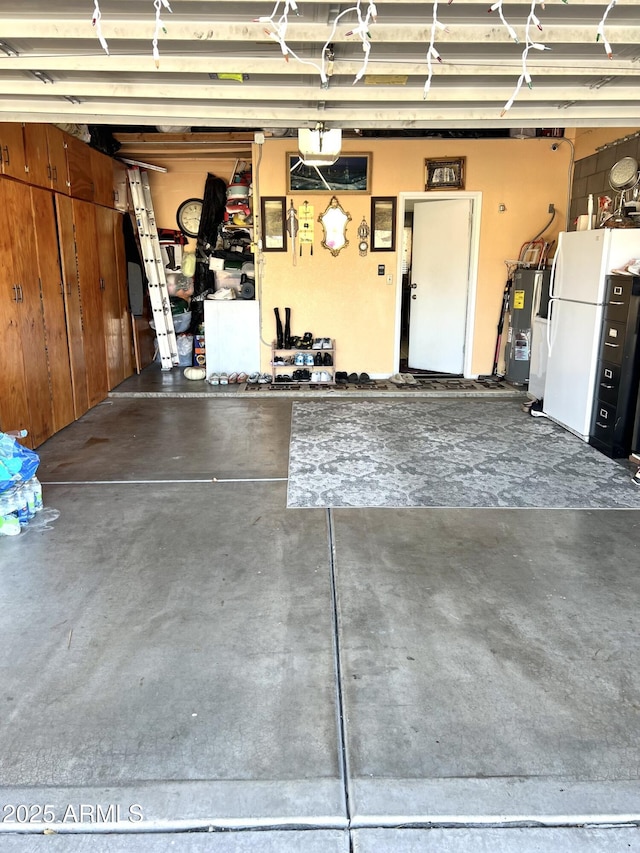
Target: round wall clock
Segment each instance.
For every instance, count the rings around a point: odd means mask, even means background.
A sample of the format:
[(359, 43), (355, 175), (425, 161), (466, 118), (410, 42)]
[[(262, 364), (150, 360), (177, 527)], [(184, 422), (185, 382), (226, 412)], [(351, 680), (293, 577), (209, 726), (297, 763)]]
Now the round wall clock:
[(196, 198), (185, 199), (179, 206), (176, 215), (178, 225), (181, 231), (190, 237), (197, 237), (198, 235), (200, 221), (202, 212), (203, 200)]

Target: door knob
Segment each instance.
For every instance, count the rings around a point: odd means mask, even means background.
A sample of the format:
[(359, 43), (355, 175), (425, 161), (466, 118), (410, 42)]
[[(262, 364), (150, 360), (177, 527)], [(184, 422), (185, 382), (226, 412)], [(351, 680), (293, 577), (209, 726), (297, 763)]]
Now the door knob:
[(417, 298), (417, 297), (414, 293), (411, 298), (414, 300), (418, 299)]
[(417, 284), (415, 283), (413, 283), (409, 285), (410, 289), (417, 289)]

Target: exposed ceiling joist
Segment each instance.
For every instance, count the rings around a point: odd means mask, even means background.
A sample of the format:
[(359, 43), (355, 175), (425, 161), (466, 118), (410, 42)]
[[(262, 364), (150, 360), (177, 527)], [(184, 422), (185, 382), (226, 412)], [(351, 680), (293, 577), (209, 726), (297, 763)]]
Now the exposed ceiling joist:
[[(379, 0), (377, 20), (369, 25), (369, 35), (348, 34), (358, 19), (352, 10), (333, 27), (335, 16), (356, 4), (323, 0), (298, 0), (300, 15), (290, 14), (287, 26), (275, 32), (285, 3), (275, 8), (274, 0), (172, 0), (172, 13), (162, 9), (163, 33), (149, 0), (103, 1), (99, 29), (109, 45), (109, 56), (102, 49), (92, 22), (93, 0), (25, 0), (9, 9), (0, 9), (0, 120), (55, 121), (133, 125), (148, 123), (220, 128), (311, 127), (318, 121), (347, 128), (434, 128), (464, 124), (471, 128), (602, 124), (626, 126), (638, 124), (637, 93), (640, 89), (640, 2), (619, 0), (605, 18), (606, 0), (570, 0), (535, 7), (543, 30), (533, 27), (533, 36), (550, 49), (523, 54), (531, 0), (508, 0), (503, 10), (520, 41), (516, 45), (497, 13), (486, 14), (491, 0), (459, 0), (439, 3), (438, 16), (447, 29), (432, 31), (433, 3), (414, 0)], [(320, 75), (323, 47), (331, 35), (332, 60), (324, 80)], [(432, 56), (432, 78), (427, 58), (430, 46), (436, 47), (441, 63)], [(154, 61), (151, 43), (157, 33), (159, 52)], [(293, 52), (286, 62), (279, 39)], [(211, 79), (226, 74), (237, 75), (234, 80)], [(604, 50), (605, 38), (611, 46), (612, 59)]]

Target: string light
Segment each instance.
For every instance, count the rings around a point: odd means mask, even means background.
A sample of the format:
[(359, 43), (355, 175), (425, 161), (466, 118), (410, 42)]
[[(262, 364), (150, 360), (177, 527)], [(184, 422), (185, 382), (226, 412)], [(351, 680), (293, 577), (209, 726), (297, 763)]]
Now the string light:
[(606, 19), (609, 13), (616, 4), (617, 0), (611, 0), (608, 5), (600, 22), (597, 29), (596, 41), (602, 40), (604, 48), (608, 58), (611, 60), (613, 59), (613, 53), (610, 45), (606, 37), (604, 28)]
[(531, 27), (535, 27), (542, 32), (542, 26), (535, 13), (535, 8), (537, 4), (538, 0), (532, 0), (530, 10), (525, 29), (525, 46), (522, 53), (522, 70), (513, 93), (502, 109), (501, 116), (504, 116), (506, 112), (510, 109), (518, 95), (524, 83), (527, 83), (528, 88), (532, 88), (532, 81), (527, 66), (527, 62), (529, 51), (533, 49), (543, 51), (551, 49), (542, 43), (534, 41), (531, 37)]
[(99, 4), (99, 0), (94, 0), (94, 11), (92, 23), (96, 30), (96, 34), (101, 45), (107, 55), (109, 55), (108, 45), (102, 33), (100, 21), (101, 21), (101, 12)]
[(498, 11), (500, 19), (507, 30), (510, 36), (517, 45), (519, 40), (516, 32), (506, 19), (503, 12), (503, 0), (499, 0), (489, 8), (488, 13)]
[(360, 80), (366, 71), (370, 50), (370, 36), (369, 29), (371, 22), (375, 22), (377, 15), (376, 3), (368, 2), (366, 14), (362, 15), (362, 0), (357, 0), (357, 5), (348, 8), (336, 15), (334, 19), (331, 32), (322, 49), (320, 63), (298, 56), (288, 45), (286, 39), (289, 12), (293, 11), (296, 15), (300, 15), (295, 0), (285, 0), (282, 13), (276, 20), (281, 0), (277, 0), (270, 16), (264, 16), (254, 20), (260, 23), (270, 24), (271, 29), (265, 29), (265, 34), (277, 42), (286, 61), (291, 57), (303, 64), (312, 66), (317, 70), (320, 76), (322, 86), (326, 88), (328, 84), (328, 75), (327, 70), (328, 64), (333, 64), (333, 52), (331, 48), (338, 25), (341, 19), (349, 14), (356, 13), (358, 21), (357, 25), (345, 35), (358, 35), (361, 39), (365, 56), (362, 65), (355, 78), (354, 83)]
[(433, 5), (432, 20), (430, 36), (430, 41), (426, 56), (427, 60), (428, 75), (423, 90), (423, 98), (427, 97), (430, 88), (433, 75), (433, 65), (432, 60), (434, 59), (441, 63), (442, 59), (435, 47), (435, 41), (438, 30), (448, 32), (448, 29), (437, 19), (438, 5), (438, 0), (434, 0)]
[(164, 6), (170, 13), (172, 12), (168, 0), (154, 0), (155, 16), (155, 27), (154, 36), (152, 42), (153, 51), (152, 51), (156, 69), (158, 69), (160, 57), (158, 45), (158, 41), (161, 29), (166, 35), (166, 29), (163, 24), (161, 17), (161, 11)]

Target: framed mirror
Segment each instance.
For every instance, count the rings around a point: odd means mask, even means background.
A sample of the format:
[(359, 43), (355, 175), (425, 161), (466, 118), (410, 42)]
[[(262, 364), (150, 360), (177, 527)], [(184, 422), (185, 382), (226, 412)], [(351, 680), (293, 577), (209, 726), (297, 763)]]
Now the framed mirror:
[(342, 249), (347, 246), (349, 242), (346, 237), (346, 230), (348, 222), (351, 221), (351, 215), (343, 209), (335, 195), (333, 196), (326, 210), (318, 217), (318, 221), (322, 224), (324, 231), (324, 236), (322, 242), (322, 246), (331, 251), (333, 256), (337, 256)]
[(262, 197), (261, 202), (262, 251), (283, 252), (287, 250), (286, 213), (286, 197)]
[(371, 197), (371, 220), (372, 226), (370, 251), (395, 251), (396, 197)]

